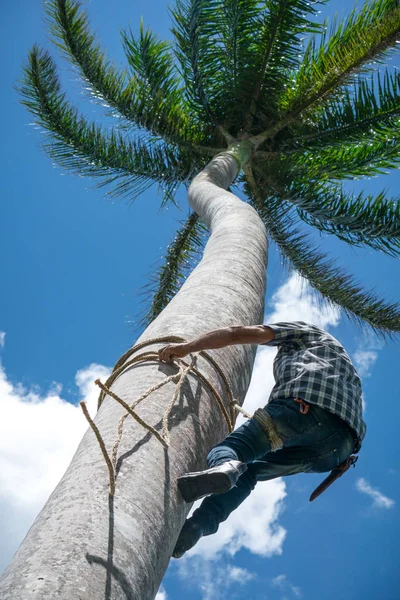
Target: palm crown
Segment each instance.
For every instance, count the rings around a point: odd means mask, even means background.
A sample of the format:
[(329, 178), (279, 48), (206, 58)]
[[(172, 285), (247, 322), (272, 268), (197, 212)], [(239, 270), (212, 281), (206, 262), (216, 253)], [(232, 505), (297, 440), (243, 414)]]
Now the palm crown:
[[(134, 198), (152, 184), (158, 184), (163, 193), (163, 202), (172, 201), (179, 185), (187, 185), (212, 157), (239, 139), (251, 145), (251, 157), (236, 181), (251, 204), (256, 208), (268, 231), (291, 266), (328, 300), (341, 306), (347, 314), (385, 334), (400, 330), (400, 307), (377, 297), (374, 292), (363, 290), (352, 278), (314, 245), (300, 220), (355, 246), (368, 246), (397, 258), (400, 253), (400, 203), (383, 192), (375, 197), (345, 193), (340, 180), (373, 175), (396, 166), (400, 158), (400, 74), (388, 71), (376, 75), (374, 65), (396, 46), (400, 30), (400, 9), (398, 0), (378, 0), (351, 14), (344, 23), (335, 24), (327, 35), (327, 25), (316, 23), (317, 3), (303, 0), (178, 0), (172, 14), (174, 43), (161, 41), (141, 25), (137, 39), (129, 30), (121, 34), (129, 68), (122, 73), (106, 57), (91, 32), (85, 12), (76, 0), (50, 0), (47, 7), (54, 42), (77, 68), (90, 95), (108, 107), (108, 116), (115, 119), (112, 128), (87, 121), (68, 101), (60, 86), (55, 65), (49, 53), (35, 46), (30, 53), (20, 90), (25, 104), (49, 134), (46, 150), (61, 166), (98, 179), (113, 194)], [(178, 290), (188, 268), (204, 242), (204, 226), (194, 213), (178, 232), (157, 275), (153, 303), (146, 318), (152, 320)]]

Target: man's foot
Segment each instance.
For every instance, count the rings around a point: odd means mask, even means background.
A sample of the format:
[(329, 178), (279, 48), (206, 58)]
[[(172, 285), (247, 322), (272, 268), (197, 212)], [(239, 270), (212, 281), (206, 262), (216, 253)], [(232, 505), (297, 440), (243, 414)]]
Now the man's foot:
[(178, 486), (184, 500), (189, 503), (201, 498), (210, 494), (221, 494), (230, 490), (236, 483), (241, 474), (246, 471), (248, 465), (236, 460), (232, 460), (204, 471), (187, 473), (178, 478)]
[(177, 542), (173, 551), (172, 555), (175, 559), (182, 557), (184, 553), (194, 546), (199, 540), (202, 537), (203, 533), (201, 526), (197, 523), (191, 519), (186, 520), (178, 538)]

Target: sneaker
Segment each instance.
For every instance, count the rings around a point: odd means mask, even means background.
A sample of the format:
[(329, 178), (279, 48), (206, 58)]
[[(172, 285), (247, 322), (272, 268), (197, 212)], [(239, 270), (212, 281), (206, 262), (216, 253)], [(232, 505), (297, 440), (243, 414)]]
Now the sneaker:
[(211, 494), (219, 494), (226, 493), (235, 485), (241, 474), (245, 472), (247, 468), (246, 464), (236, 460), (232, 460), (204, 471), (187, 473), (178, 478), (178, 486), (182, 496), (187, 504)]
[(183, 554), (195, 545), (203, 535), (202, 529), (200, 525), (191, 519), (186, 520), (178, 538), (177, 542), (173, 551), (172, 556), (177, 559), (183, 556)]

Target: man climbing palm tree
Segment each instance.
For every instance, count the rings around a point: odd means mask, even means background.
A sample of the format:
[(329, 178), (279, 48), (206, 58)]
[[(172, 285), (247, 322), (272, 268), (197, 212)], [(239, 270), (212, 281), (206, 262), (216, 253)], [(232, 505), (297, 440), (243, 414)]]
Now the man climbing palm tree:
[(200, 506), (184, 524), (173, 553), (174, 558), (179, 558), (202, 537), (216, 532), (220, 523), (245, 500), (258, 482), (302, 472), (323, 472), (336, 469), (343, 464), (347, 466), (352, 452), (358, 452), (367, 428), (362, 418), (362, 394), (360, 378), (341, 344), (327, 332), (303, 322), (292, 322), (269, 325), (234, 327), (215, 330), (189, 343), (171, 344), (159, 351), (160, 360), (169, 361), (174, 356), (183, 357), (192, 352), (220, 348), (235, 344), (263, 344), (280, 347), (274, 362), (275, 385), (265, 409), (258, 409), (250, 419), (211, 450), (207, 458), (209, 470), (184, 474), (177, 481), (184, 500), (189, 503), (208, 495)]

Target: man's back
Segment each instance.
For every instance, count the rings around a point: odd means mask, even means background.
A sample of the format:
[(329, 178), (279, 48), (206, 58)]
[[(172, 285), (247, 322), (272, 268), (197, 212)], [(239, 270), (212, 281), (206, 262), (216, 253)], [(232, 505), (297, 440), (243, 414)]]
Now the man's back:
[(365, 436), (366, 426), (362, 416), (362, 391), (360, 379), (348, 355), (341, 344), (327, 332), (315, 326), (301, 321), (297, 322), (284, 322), (268, 325), (275, 333), (274, 339), (264, 345), (280, 347), (274, 362), (274, 375), (276, 383), (271, 393), (270, 400), (282, 398), (297, 397), (305, 401), (319, 406), (337, 415), (349, 425), (356, 434), (355, 452), (359, 450), (362, 441)]

